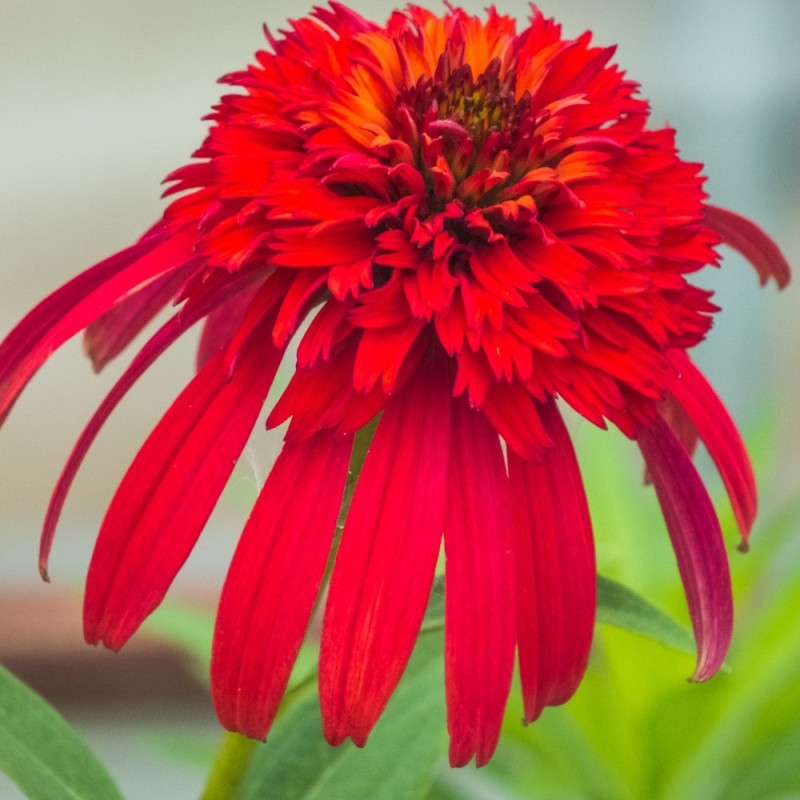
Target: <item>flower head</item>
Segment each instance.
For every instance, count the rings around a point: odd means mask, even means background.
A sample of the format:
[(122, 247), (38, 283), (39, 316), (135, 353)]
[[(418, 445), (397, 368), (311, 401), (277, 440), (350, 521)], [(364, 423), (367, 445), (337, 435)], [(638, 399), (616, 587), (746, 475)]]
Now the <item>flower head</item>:
[(273, 37), (251, 67), (223, 78), (233, 89), (210, 114), (211, 130), (192, 163), (167, 176), (173, 199), (160, 221), (132, 246), (89, 269), (41, 302), (0, 345), (0, 413), (5, 414), (31, 375), (55, 347), (84, 328), (87, 353), (99, 371), (171, 300), (179, 307), (136, 356), (83, 432), (54, 492), (42, 540), (42, 572), (65, 494), (93, 438), (129, 386), (185, 331), (202, 320), (197, 373), (143, 445), (110, 503), (89, 568), (85, 605), (85, 638), (118, 649), (159, 603), (203, 528), (257, 419), (289, 342), (297, 338), (297, 369), (266, 420), (269, 428), (290, 420), (283, 447), (247, 522), (227, 577), (217, 617), (212, 669), (214, 702), (225, 726), (262, 739), (270, 728), (324, 577), (356, 433), (380, 416), (349, 509), (331, 578), (322, 632), (319, 690), (326, 737), (363, 744), (402, 674), (422, 621), (443, 539), (446, 556), (446, 684), (452, 763), (486, 762), (495, 748), (517, 650), (528, 722), (573, 694), (586, 668), (594, 625), (596, 576), (590, 516), (575, 455), (556, 398), (599, 427), (610, 423), (638, 442), (663, 509), (682, 577), (698, 645), (695, 679), (706, 680), (720, 667), (731, 636), (732, 606), (727, 562), (717, 517), (690, 458), (696, 440), (704, 440), (724, 479), (745, 542), (756, 512), (755, 482), (742, 441), (720, 400), (686, 353), (706, 336), (716, 308), (691, 275), (718, 262), (716, 246), (725, 241), (749, 257), (763, 280), (789, 281), (788, 266), (774, 244), (751, 221), (706, 204), (700, 165), (680, 160), (671, 129), (650, 127), (647, 102), (612, 61), (613, 49), (592, 46), (589, 33), (570, 41), (534, 8), (527, 29), (490, 8), (485, 21), (455, 8), (440, 16), (412, 5), (380, 27), (335, 2)]

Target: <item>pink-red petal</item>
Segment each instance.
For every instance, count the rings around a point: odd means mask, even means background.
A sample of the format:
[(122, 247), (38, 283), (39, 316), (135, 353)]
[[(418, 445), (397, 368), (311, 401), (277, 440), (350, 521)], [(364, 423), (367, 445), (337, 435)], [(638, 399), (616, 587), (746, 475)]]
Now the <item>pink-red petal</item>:
[(428, 359), (385, 408), (361, 473), (336, 559), (323, 626), (320, 661), (320, 696), (325, 736), (331, 744), (339, 744), (348, 737), (362, 747), (403, 672), (419, 631), (432, 583), (443, 530), (447, 485), (449, 438), (450, 381), (444, 359)]
[(445, 588), (446, 615), (445, 632), (445, 671), (451, 766), (464, 766), (475, 754), (478, 767), (488, 762), (497, 744), (512, 676), (516, 638), (514, 615), (508, 611), (514, 607), (514, 564), (508, 480), (498, 435), (480, 412), (471, 409), (463, 396), (453, 401), (451, 409), (451, 440), (447, 507), (444, 538), (446, 557)]
[(517, 615), (519, 659), (526, 723), (536, 720), (545, 706), (565, 703), (577, 689), (587, 666), (594, 628), (596, 596), (596, 572), (593, 538), (588, 506), (578, 465), (569, 434), (553, 401), (539, 407), (542, 422), (553, 444), (537, 458), (526, 460), (509, 448), (508, 460), (517, 570)]
[(659, 418), (650, 425), (639, 430), (637, 439), (658, 497), (676, 557), (687, 600), (697, 646), (697, 661), (692, 681), (704, 681), (713, 676), (722, 665), (731, 640), (733, 621), (733, 605), (729, 567), (718, 520), (705, 488), (684, 447), (665, 421)]
[(286, 445), (277, 460), (246, 524), (225, 581), (216, 621), (211, 672), (213, 698), (220, 720), (226, 728), (254, 738), (264, 739), (270, 729), (288, 681), (318, 593), (332, 541), (337, 515), (340, 508), (353, 437), (336, 437), (325, 431), (295, 445)]
[(672, 351), (670, 358), (680, 374), (670, 386), (670, 392), (680, 407), (685, 411), (708, 450), (718, 469), (728, 492), (734, 513), (743, 539), (742, 546), (746, 549), (749, 535), (757, 513), (758, 501), (756, 482), (751, 463), (740, 434), (723, 403), (709, 383), (683, 351)]
[(763, 285), (771, 276), (781, 288), (787, 287), (791, 277), (791, 269), (786, 259), (774, 241), (757, 225), (749, 219), (734, 212), (707, 204), (705, 210), (706, 223), (720, 236), (725, 243), (737, 251), (750, 262), (757, 272)]

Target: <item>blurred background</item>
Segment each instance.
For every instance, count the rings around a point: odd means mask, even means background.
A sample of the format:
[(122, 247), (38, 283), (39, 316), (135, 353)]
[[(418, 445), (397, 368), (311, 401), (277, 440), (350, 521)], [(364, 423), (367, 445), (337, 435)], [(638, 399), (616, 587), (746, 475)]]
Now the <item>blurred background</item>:
[[(0, 335), (45, 295), (86, 267), (133, 241), (161, 214), (160, 180), (187, 160), (205, 135), (202, 117), (222, 92), (215, 78), (247, 64), (263, 44), (262, 23), (279, 30), (287, 16), (304, 16), (311, 7), (296, 0), (275, 4), (242, 0), (227, 5), (205, 0), (2, 1), (0, 13)], [(113, 490), (142, 440), (192, 374), (192, 339), (183, 342), (152, 368), (111, 419), (86, 462), (67, 504), (51, 559), (52, 585), (40, 583), (36, 567), (39, 528), (52, 486), (82, 426), (126, 364), (125, 356), (94, 377), (77, 338), (56, 354), (31, 383), (0, 434), (0, 661), (36, 687), (87, 735), (129, 798), (196, 797), (203, 779), (202, 749), (219, 734), (209, 700), (179, 652), (165, 646), (155, 630), (138, 637), (118, 656), (83, 646), (80, 625), (80, 591), (95, 534)], [(560, 0), (539, 6), (562, 23), (568, 37), (592, 29), (598, 44), (618, 43), (617, 60), (652, 102), (652, 125), (674, 125), (684, 159), (705, 162), (711, 201), (756, 219), (781, 245), (793, 265), (800, 265), (800, 57), (800, 4), (793, 0), (609, 0)], [(773, 284), (761, 291), (754, 272), (727, 250), (722, 270), (702, 277), (724, 310), (696, 357), (754, 447), (762, 495), (762, 520), (788, 519), (787, 505), (798, 492), (798, 347), (797, 284), (778, 297)], [(592, 512), (614, 529), (601, 536), (600, 554), (609, 571), (681, 608), (675, 571), (668, 548), (636, 543), (641, 531), (624, 530), (618, 514), (656, 527), (658, 514), (636, 518), (619, 498), (629, 489), (638, 493), (639, 463), (618, 437), (599, 438), (579, 423), (576, 433), (591, 488), (591, 464), (618, 448), (625, 480), (599, 491)], [(257, 428), (255, 439), (173, 593), (178, 600), (211, 609), (255, 489), (280, 441)], [(765, 549), (783, 564), (782, 581), (800, 565), (794, 524), (788, 521)], [(353, 9), (382, 22), (393, 6), (381, 0), (351, 0)], [(500, 797), (496, 785), (465, 786), (472, 779), (460, 775), (455, 796)], [(168, 760), (160, 743), (188, 735), (184, 754)], [(524, 21), (529, 7), (518, 0), (504, 0), (497, 9)], [(519, 797), (557, 797), (553, 788), (539, 795), (535, 775)], [(609, 647), (629, 647), (632, 665), (648, 656), (626, 641)], [(482, 1), (462, 3), (469, 12), (482, 13)], [(15, 796), (0, 778), (0, 797)], [(680, 666), (667, 680), (683, 684)], [(601, 796), (578, 789), (569, 797)], [(422, 3), (438, 12), (442, 4)]]

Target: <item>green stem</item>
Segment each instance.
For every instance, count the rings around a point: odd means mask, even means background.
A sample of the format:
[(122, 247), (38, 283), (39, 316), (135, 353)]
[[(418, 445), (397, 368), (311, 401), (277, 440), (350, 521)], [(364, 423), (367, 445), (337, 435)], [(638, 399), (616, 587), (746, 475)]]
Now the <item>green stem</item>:
[(343, 499), (338, 518), (332, 547), (322, 582), (323, 587), (327, 583), (330, 577), (343, 530), (357, 484), (366, 456), (374, 435), (380, 416), (378, 415), (355, 434)]
[(241, 786), (257, 747), (259, 743), (255, 740), (244, 737), (237, 733), (227, 732), (224, 737), (220, 748), (214, 760), (200, 800), (232, 800), (237, 797)]

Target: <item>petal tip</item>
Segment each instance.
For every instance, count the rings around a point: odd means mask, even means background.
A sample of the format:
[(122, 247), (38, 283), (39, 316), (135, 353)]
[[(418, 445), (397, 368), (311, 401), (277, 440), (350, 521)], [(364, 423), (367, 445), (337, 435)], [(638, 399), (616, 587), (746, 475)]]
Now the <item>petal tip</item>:
[(736, 250), (750, 262), (757, 271), (761, 285), (765, 285), (770, 278), (774, 279), (779, 289), (785, 289), (791, 278), (791, 268), (786, 258), (774, 240), (759, 226), (748, 218), (731, 211), (708, 204), (706, 208), (706, 222), (722, 239), (724, 243)]

